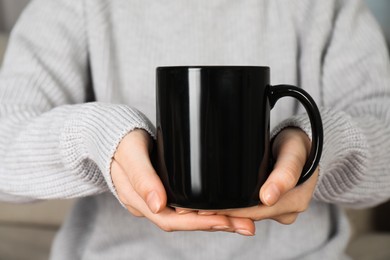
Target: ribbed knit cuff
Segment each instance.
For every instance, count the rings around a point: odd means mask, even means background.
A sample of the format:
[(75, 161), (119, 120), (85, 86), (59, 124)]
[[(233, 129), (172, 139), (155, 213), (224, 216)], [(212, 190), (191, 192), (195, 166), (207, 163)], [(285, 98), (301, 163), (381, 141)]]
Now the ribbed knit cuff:
[[(322, 117), (324, 129), (324, 147), (320, 165), (320, 169), (324, 169), (320, 173), (320, 177), (314, 194), (314, 198), (324, 202), (342, 204), (346, 205), (351, 203), (355, 203), (358, 201), (352, 197), (355, 189), (359, 189), (359, 187), (364, 181), (368, 166), (367, 164), (370, 160), (368, 145), (367, 141), (359, 126), (352, 120), (351, 116), (346, 113), (328, 110), (322, 112)], [(358, 197), (362, 195), (358, 193)]]
[(155, 131), (151, 122), (140, 112), (125, 105), (98, 103), (81, 104), (82, 108), (77, 110), (77, 114), (73, 114), (68, 122), (66, 123), (62, 138), (62, 145), (65, 164), (72, 168), (78, 174), (80, 174), (90, 182), (99, 183), (104, 180), (110, 190), (117, 197), (110, 173), (110, 168), (113, 156), (119, 143), (126, 134), (137, 128), (146, 130), (154, 138)]

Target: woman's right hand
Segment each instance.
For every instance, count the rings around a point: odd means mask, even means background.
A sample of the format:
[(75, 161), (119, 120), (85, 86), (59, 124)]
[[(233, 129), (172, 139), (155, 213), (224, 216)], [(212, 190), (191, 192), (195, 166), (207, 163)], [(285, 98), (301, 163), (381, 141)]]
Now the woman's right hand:
[(163, 185), (155, 171), (150, 160), (150, 153), (152, 149), (153, 142), (150, 136), (145, 130), (135, 129), (125, 136), (120, 143), (114, 156), (111, 167), (111, 174), (112, 180), (120, 200), (133, 215), (139, 217), (146, 217), (164, 231), (188, 231), (192, 230), (215, 231), (222, 231), (235, 232), (244, 235), (253, 235), (255, 231), (254, 223), (251, 219), (231, 217), (220, 215), (200, 215), (193, 211), (187, 211), (183, 215), (173, 209), (166, 206), (167, 200), (166, 193)]

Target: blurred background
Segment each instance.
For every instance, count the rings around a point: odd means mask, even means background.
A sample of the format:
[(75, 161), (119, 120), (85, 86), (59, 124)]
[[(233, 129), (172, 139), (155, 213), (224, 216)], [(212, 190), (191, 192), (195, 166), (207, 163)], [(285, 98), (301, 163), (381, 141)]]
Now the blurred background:
[[(68, 200), (66, 201), (52, 201), (21, 205), (16, 205), (0, 203), (0, 260), (40, 260), (48, 258), (51, 243), (66, 214), (71, 207), (74, 201)], [(348, 252), (354, 259), (363, 260), (390, 260), (390, 203), (386, 203), (372, 209), (358, 210), (348, 210), (347, 212), (353, 229), (353, 233), (348, 250)], [(0, 65), (7, 42), (9, 33), (21, 12), (29, 0), (0, 0)], [(390, 0), (364, 0), (376, 17), (382, 28), (388, 43), (390, 43)]]

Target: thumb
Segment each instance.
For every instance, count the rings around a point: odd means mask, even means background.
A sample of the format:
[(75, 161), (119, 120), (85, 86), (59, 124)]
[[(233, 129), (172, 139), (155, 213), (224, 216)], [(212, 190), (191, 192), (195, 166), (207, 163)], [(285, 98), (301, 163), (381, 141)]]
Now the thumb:
[(273, 205), (286, 193), (295, 187), (300, 177), (310, 149), (311, 142), (305, 133), (301, 130), (297, 128), (285, 128), (276, 138), (274, 142), (273, 152), (275, 157), (277, 159), (273, 170), (267, 180), (262, 187), (260, 191), (260, 197), (263, 203), (269, 206)]
[(150, 158), (149, 151), (151, 150), (152, 140), (148, 133), (145, 130), (137, 129), (131, 132), (123, 138), (119, 145), (116, 153), (114, 157), (115, 159), (121, 166), (128, 178), (132, 187), (136, 192), (145, 202), (153, 213), (157, 213), (164, 209), (167, 201), (165, 189), (161, 181), (153, 167)]

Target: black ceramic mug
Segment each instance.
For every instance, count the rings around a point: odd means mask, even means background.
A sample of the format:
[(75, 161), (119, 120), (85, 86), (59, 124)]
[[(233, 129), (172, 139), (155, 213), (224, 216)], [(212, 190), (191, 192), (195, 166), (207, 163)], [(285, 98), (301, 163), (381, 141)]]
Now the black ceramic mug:
[(294, 86), (284, 85), (270, 86), (270, 71), (269, 67), (243, 66), (178, 66), (176, 67), (157, 67), (157, 87), (156, 91), (157, 107), (157, 171), (166, 189), (169, 206), (197, 209), (223, 209), (247, 207), (259, 204), (259, 191), (272, 169), (273, 165), (270, 148), (270, 111), (279, 98), (289, 96), (296, 98), (303, 104), (309, 116), (312, 130), (312, 145), (310, 154), (299, 181), (301, 183), (308, 179), (316, 169), (321, 155), (323, 138), (322, 124), (320, 114), (314, 101), (305, 91)]

